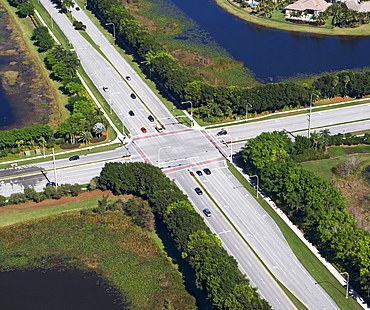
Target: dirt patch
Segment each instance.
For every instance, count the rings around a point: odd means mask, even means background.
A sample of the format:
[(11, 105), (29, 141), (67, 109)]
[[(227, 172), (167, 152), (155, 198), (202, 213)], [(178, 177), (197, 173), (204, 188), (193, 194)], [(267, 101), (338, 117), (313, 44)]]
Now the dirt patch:
[(8, 205), (1, 207), (0, 208), (0, 212), (11, 209), (25, 209), (35, 207), (42, 207), (46, 206), (59, 205), (67, 203), (73, 203), (82, 201), (87, 200), (93, 197), (97, 196), (108, 195), (109, 198), (113, 197), (117, 197), (111, 191), (107, 190), (108, 191), (96, 191), (80, 193), (79, 195), (75, 197), (69, 196), (65, 196), (60, 199), (56, 200), (57, 199), (46, 199), (38, 203), (34, 202), (29, 202), (21, 204), (12, 205)]
[(370, 231), (370, 189), (368, 183), (362, 178), (357, 175), (353, 175), (345, 178), (338, 178), (333, 182), (335, 187), (342, 192), (345, 202), (347, 206), (346, 211), (353, 215), (358, 224), (358, 227), (362, 228), (365, 230)]

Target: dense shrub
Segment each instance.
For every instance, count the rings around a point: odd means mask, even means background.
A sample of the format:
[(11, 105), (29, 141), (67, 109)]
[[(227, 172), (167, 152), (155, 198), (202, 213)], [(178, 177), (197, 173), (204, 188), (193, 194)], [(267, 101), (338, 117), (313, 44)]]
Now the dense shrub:
[(73, 143), (75, 144), (67, 143), (62, 143), (61, 145), (60, 143), (60, 148), (63, 149), (75, 149), (80, 147), (80, 143)]

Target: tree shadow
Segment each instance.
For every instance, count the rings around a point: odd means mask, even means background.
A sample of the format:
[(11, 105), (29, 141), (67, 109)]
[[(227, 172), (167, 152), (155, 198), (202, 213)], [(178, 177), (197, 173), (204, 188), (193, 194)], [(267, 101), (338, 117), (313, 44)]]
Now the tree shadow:
[(156, 232), (161, 239), (164, 245), (164, 249), (169, 257), (171, 258), (173, 263), (178, 265), (179, 270), (183, 276), (185, 288), (189, 294), (191, 294), (196, 300), (196, 304), (198, 309), (203, 310), (212, 310), (213, 308), (211, 303), (207, 300), (207, 296), (206, 292), (197, 288), (195, 284), (196, 279), (196, 275), (193, 269), (186, 260), (181, 257), (181, 254), (177, 248), (175, 243), (172, 237), (168, 234), (168, 230), (163, 222), (156, 217)]

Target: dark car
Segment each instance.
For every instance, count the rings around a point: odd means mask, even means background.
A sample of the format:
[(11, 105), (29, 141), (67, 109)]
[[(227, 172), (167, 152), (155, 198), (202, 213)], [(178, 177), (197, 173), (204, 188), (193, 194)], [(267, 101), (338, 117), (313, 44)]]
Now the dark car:
[(46, 183), (46, 186), (56, 186), (56, 183), (54, 182), (50, 182)]
[(227, 131), (224, 129), (220, 130), (217, 134), (217, 136), (226, 135), (227, 135)]
[(130, 96), (132, 99), (136, 99), (136, 95), (133, 93), (132, 92)]
[(149, 114), (148, 119), (150, 122), (154, 122), (154, 119), (152, 115), (150, 115)]
[(202, 190), (198, 187), (197, 187), (194, 189), (197, 194), (199, 195), (203, 195), (203, 194)]
[(145, 127), (141, 127), (141, 131), (144, 133), (148, 132), (147, 131)]
[(81, 158), (77, 155), (71, 157), (70, 156), (69, 161), (74, 161), (79, 159)]
[(77, 12), (78, 11), (81, 9), (78, 7), (75, 8)]
[(211, 217), (212, 215), (211, 211), (207, 208), (205, 208), (204, 210), (203, 208), (203, 212), (207, 217)]
[(211, 173), (210, 169), (206, 168), (202, 170), (204, 171), (203, 172), (207, 175), (211, 175)]
[(131, 80), (131, 77), (129, 76), (124, 77), (129, 81)]
[(203, 175), (202, 171), (198, 170), (200, 171), (196, 171), (196, 173), (198, 176), (202, 176)]
[(133, 111), (131, 110), (130, 109), (129, 114), (130, 116), (134, 116), (135, 115)]

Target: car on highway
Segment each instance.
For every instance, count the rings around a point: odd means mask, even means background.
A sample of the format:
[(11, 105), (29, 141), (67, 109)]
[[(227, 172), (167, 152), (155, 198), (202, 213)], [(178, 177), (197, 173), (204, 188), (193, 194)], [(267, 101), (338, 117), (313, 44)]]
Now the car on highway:
[(74, 8), (77, 10), (75, 11), (80, 11), (80, 8), (78, 7)]
[(136, 99), (136, 95), (133, 93), (131, 93), (130, 96), (132, 99)]
[(126, 80), (130, 81), (131, 79), (131, 77), (129, 76), (124, 77), (126, 78)]
[(198, 187), (197, 187), (194, 189), (197, 194), (199, 195), (203, 195), (203, 194), (202, 190)]
[(204, 170), (203, 168), (203, 172), (207, 175), (211, 175), (211, 172), (209, 168), (205, 168)]
[(157, 124), (155, 128), (160, 134), (163, 130), (162, 126), (158, 124)]
[(135, 116), (134, 112), (131, 110), (129, 112), (130, 117), (131, 116)]
[(79, 159), (81, 158), (77, 155), (73, 156), (72, 155), (69, 159), (69, 161), (74, 161)]
[(144, 133), (148, 132), (147, 131), (145, 127), (141, 127), (141, 131)]
[(203, 212), (207, 217), (211, 217), (212, 215), (211, 211), (207, 208), (205, 208), (204, 210), (203, 208)]
[(148, 119), (150, 122), (154, 122), (154, 119), (152, 115), (150, 115), (149, 114)]
[(202, 171), (198, 170), (197, 172), (196, 170), (196, 174), (199, 176), (202, 176), (203, 175)]
[(46, 183), (46, 186), (56, 186), (56, 183), (54, 182), (50, 182)]
[(217, 136), (226, 135), (227, 135), (227, 131), (224, 129), (220, 130), (217, 134)]
[(109, 92), (109, 88), (107, 86), (103, 86), (103, 90), (106, 92)]

